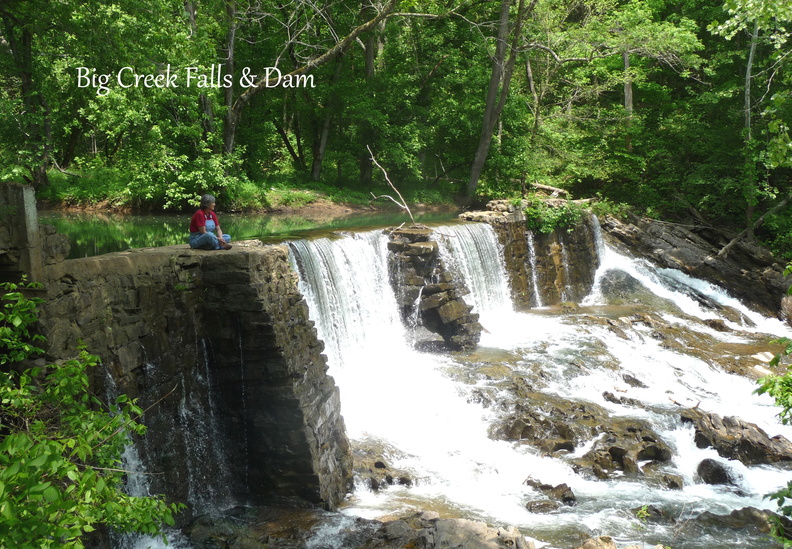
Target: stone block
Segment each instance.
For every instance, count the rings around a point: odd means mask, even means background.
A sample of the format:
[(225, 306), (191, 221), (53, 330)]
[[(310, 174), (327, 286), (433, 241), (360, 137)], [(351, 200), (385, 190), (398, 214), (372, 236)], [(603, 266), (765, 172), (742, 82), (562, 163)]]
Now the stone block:
[(440, 318), (443, 323), (447, 324), (460, 319), (467, 315), (471, 308), (459, 300), (452, 300), (438, 308)]
[(448, 303), (451, 299), (448, 292), (443, 292), (430, 295), (423, 298), (420, 303), (420, 309), (423, 311), (433, 308), (437, 308)]
[(436, 255), (438, 248), (438, 242), (432, 241), (430, 242), (420, 242), (409, 244), (402, 252), (407, 256), (413, 256)]

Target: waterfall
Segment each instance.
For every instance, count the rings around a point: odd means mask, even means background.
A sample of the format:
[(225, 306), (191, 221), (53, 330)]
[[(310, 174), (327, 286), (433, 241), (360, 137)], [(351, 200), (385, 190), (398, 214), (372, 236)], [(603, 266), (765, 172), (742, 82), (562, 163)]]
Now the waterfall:
[[(416, 483), (373, 492), (360, 484), (343, 513), (373, 518), (414, 509), (432, 509), (454, 516), (514, 525), (549, 548), (574, 547), (584, 535), (610, 534), (623, 546), (639, 542), (641, 524), (630, 510), (651, 504), (680, 519), (676, 524), (651, 524), (645, 535), (654, 543), (666, 543), (677, 549), (714, 549), (727, 546), (773, 547), (762, 535), (710, 527), (692, 538), (679, 537), (678, 529), (704, 510), (723, 515), (743, 507), (774, 508), (764, 495), (786, 484), (787, 472), (770, 466), (747, 466), (695, 446), (693, 429), (679, 421), (680, 404), (724, 416), (736, 413), (768, 432), (792, 438), (792, 429), (780, 424), (770, 398), (753, 394), (754, 382), (726, 372), (692, 350), (672, 348), (655, 338), (650, 326), (618, 320), (606, 306), (618, 296), (643, 314), (656, 314), (676, 330), (693, 331), (730, 354), (735, 346), (766, 344), (766, 333), (788, 334), (779, 324), (759, 317), (717, 288), (623, 255), (602, 243), (595, 224), (593, 233), (601, 254), (594, 289), (580, 315), (547, 310), (518, 313), (512, 309), (502, 254), (488, 225), (454, 225), (436, 229), (443, 262), (460, 276), (472, 293), (465, 298), (489, 330), (477, 351), (450, 355), (416, 352), (408, 343), (408, 332), (400, 320), (396, 299), (388, 281), (386, 237), (378, 233), (349, 234), (340, 238), (290, 242), (312, 318), (326, 346), (330, 371), (340, 387), (342, 411), (353, 446), (374, 439), (395, 450), (388, 455), (388, 465), (411, 473)], [(662, 469), (684, 480), (682, 489), (670, 490), (635, 475), (614, 476), (606, 480), (579, 473), (572, 462), (606, 439), (602, 431), (574, 440), (574, 449), (549, 455), (528, 444), (491, 438), (492, 426), (521, 410), (550, 410), (559, 403), (605, 410), (610, 418), (650, 427), (674, 452)], [(545, 497), (522, 482), (529, 476), (551, 485), (565, 483), (576, 493), (578, 505), (547, 513), (529, 511), (525, 504)], [(731, 467), (739, 479), (736, 487), (706, 485), (697, 478), (696, 466), (707, 457)], [(739, 334), (721, 333), (708, 328), (700, 321), (715, 317), (740, 328)], [(541, 400), (536, 404), (517, 399), (513, 393), (519, 379)], [(725, 307), (739, 312), (747, 321), (719, 316)], [(627, 398), (621, 401), (606, 398), (610, 391)], [(610, 329), (616, 320), (623, 323), (622, 333)], [(633, 293), (624, 299), (621, 284)], [(641, 383), (626, 384), (626, 375)]]
[[(379, 438), (396, 442), (403, 451), (423, 454), (426, 463), (434, 462), (438, 468), (447, 466), (447, 453), (443, 451), (430, 457), (438, 442), (453, 445), (453, 439), (472, 429), (467, 425), (459, 425), (460, 418), (468, 418), (484, 435), (486, 428), (481, 422), (481, 414), (459, 402), (456, 386), (442, 374), (439, 368), (444, 362), (444, 357), (415, 352), (409, 342), (409, 335), (399, 316), (397, 302), (388, 277), (387, 237), (380, 232), (348, 234), (342, 238), (290, 242), (290, 248), (300, 272), (299, 288), (307, 300), (311, 318), (316, 324), (318, 334), (325, 343), (330, 371), (342, 392), (342, 412), (350, 439)], [(432, 425), (431, 429), (415, 428), (421, 424)], [(448, 403), (447, 407), (437, 408), (439, 402)], [(405, 406), (405, 399), (410, 399), (410, 406)]]
[(569, 262), (569, 257), (567, 247), (564, 241), (563, 235), (560, 231), (558, 234), (558, 242), (561, 254), (564, 283), (564, 289), (560, 291), (561, 302), (565, 302), (569, 300), (571, 295), (573, 295), (573, 291), (570, 284), (571, 278)]
[(473, 307), (473, 311), (485, 316), (498, 314), (513, 308), (511, 301), (508, 280), (497, 236), (490, 225), (481, 223), (446, 226), (436, 230), (434, 234), (440, 246), (440, 255), (449, 270), (460, 275), (470, 292), (464, 299)]
[(605, 245), (601, 225), (597, 216), (592, 213), (591, 219), (592, 234), (595, 248), (600, 264), (605, 253)]
[(299, 287), (308, 302), (319, 336), (326, 344), (325, 352), (330, 363), (342, 367), (358, 353), (373, 349), (391, 349), (405, 341), (405, 333), (399, 317), (396, 299), (390, 283), (387, 264), (387, 237), (379, 232), (349, 234), (341, 239), (324, 238), (290, 242), (290, 247), (301, 275)]
[(533, 305), (535, 307), (543, 307), (540, 289), (538, 284), (537, 265), (536, 249), (534, 235), (532, 231), (526, 231), (526, 235), (529, 255), (529, 262), (531, 270), (532, 291)]
[[(192, 549), (192, 547), (182, 532), (171, 528), (166, 528), (164, 532), (168, 543), (163, 542), (162, 536), (155, 537), (143, 534), (123, 534), (115, 532), (110, 532), (110, 539), (113, 547), (120, 549)], [(149, 480), (149, 474), (140, 456), (139, 450), (130, 440), (121, 455), (121, 466), (127, 471), (124, 492), (133, 497), (148, 497), (152, 495)], [(115, 402), (118, 396), (116, 384), (110, 372), (106, 369), (106, 397), (108, 402)]]

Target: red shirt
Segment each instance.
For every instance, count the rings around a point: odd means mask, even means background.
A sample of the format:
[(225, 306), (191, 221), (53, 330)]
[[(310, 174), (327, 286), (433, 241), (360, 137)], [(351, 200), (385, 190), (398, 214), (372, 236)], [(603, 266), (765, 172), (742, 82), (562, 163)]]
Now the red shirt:
[(198, 232), (200, 227), (204, 227), (206, 224), (206, 220), (210, 219), (214, 220), (215, 224), (219, 227), (219, 221), (217, 216), (214, 211), (210, 210), (205, 210), (199, 209), (192, 217), (190, 224), (189, 231), (192, 232)]

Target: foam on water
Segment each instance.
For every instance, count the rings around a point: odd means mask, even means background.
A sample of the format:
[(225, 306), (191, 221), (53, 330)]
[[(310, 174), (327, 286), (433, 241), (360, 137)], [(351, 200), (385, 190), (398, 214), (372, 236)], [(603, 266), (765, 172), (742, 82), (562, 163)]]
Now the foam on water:
[[(472, 292), (469, 300), (488, 332), (482, 335), (480, 349), (505, 352), (516, 358), (507, 366), (518, 374), (541, 366), (545, 387), (540, 389), (553, 397), (598, 404), (614, 415), (645, 420), (676, 452), (668, 468), (685, 480), (684, 490), (664, 490), (624, 477), (605, 481), (580, 477), (565, 459), (545, 456), (525, 445), (489, 439), (489, 427), (498, 414), (471, 398), (471, 389), (491, 386), (486, 380), (459, 382), (449, 372), (470, 369), (463, 357), (421, 353), (411, 348), (408, 333), (400, 321), (388, 277), (384, 235), (373, 233), (291, 244), (301, 276), (300, 285), (318, 330), (327, 345), (330, 370), (341, 389), (342, 412), (352, 440), (381, 439), (399, 450), (389, 464), (413, 472), (416, 486), (394, 487), (375, 493), (360, 488), (345, 512), (371, 518), (412, 508), (451, 508), (469, 518), (516, 525), (539, 539), (552, 539), (581, 527), (593, 533), (608, 533), (625, 542), (637, 539), (634, 509), (649, 503), (669, 508), (677, 513), (727, 512), (747, 506), (773, 508), (763, 495), (787, 483), (786, 471), (767, 466), (749, 467), (718, 457), (713, 450), (696, 448), (692, 429), (679, 421), (680, 404), (723, 415), (734, 415), (737, 402), (740, 417), (765, 429), (772, 436), (779, 433), (792, 439), (792, 430), (779, 424), (771, 399), (753, 394), (754, 382), (719, 370), (692, 355), (667, 349), (639, 326), (630, 329), (626, 340), (601, 326), (579, 326), (567, 316), (514, 312), (502, 258), (491, 226), (480, 224), (439, 228), (443, 262), (458, 272)], [(701, 325), (687, 319), (718, 318), (718, 312), (703, 306), (696, 293), (741, 313), (757, 326), (740, 325), (741, 331), (781, 330), (780, 326), (748, 310), (719, 289), (673, 273), (659, 272), (645, 262), (629, 258), (598, 242), (602, 257), (597, 279), (611, 269), (622, 269), (654, 294), (674, 304), (680, 314), (663, 311), (665, 318), (692, 331)], [(524, 503), (542, 497), (523, 482), (529, 476), (550, 484), (567, 483), (575, 492), (579, 504), (548, 515), (528, 512)], [(705, 456), (724, 461), (739, 477), (740, 491), (700, 484), (695, 469)], [(615, 389), (645, 404), (641, 407), (613, 404), (602, 395)], [(724, 539), (703, 540), (674, 540), (674, 547), (721, 547)], [(703, 329), (707, 336), (723, 341), (740, 341), (741, 337)], [(597, 285), (585, 304), (603, 303), (604, 297)], [(667, 540), (674, 532), (653, 525), (651, 534)], [(642, 381), (647, 387), (625, 385), (624, 372)], [(582, 455), (595, 441), (581, 441), (574, 455)]]

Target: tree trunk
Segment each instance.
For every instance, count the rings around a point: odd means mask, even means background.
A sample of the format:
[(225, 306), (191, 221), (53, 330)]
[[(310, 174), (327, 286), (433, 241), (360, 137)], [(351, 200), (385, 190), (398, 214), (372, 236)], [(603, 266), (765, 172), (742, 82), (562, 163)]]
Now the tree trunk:
[[(363, 151), (361, 150), (359, 158), (360, 182), (363, 186), (370, 186), (373, 174), (373, 165), (371, 156), (365, 147), (371, 146), (376, 139), (375, 129), (367, 119), (362, 122)], [(365, 78), (368, 86), (372, 86), (375, 73), (375, 64), (378, 47), (378, 36), (376, 32), (372, 32), (368, 37), (365, 43)], [(364, 17), (368, 17), (367, 12), (373, 8), (365, 7), (362, 12)]]
[[(517, 50), (516, 46), (520, 36), (522, 24), (526, 11), (523, 0), (519, 1), (518, 11), (514, 27), (511, 48), (507, 47), (507, 41), (509, 33), (509, 11), (511, 4), (511, 0), (502, 0), (499, 18), (498, 34), (495, 55), (493, 59), (493, 67), (487, 94), (479, 144), (474, 157), (467, 189), (467, 196), (472, 197), (475, 192), (488, 155), (495, 126), (507, 99), (515, 62)], [(507, 48), (511, 51), (507, 62), (506, 58)], [(535, 1), (530, 5), (533, 7)]]
[(526, 56), (526, 74), (532, 99), (532, 104), (533, 122), (531, 130), (531, 136), (530, 143), (532, 148), (535, 143), (540, 123), (540, 100), (535, 81), (532, 68), (529, 57)]
[(32, 177), (26, 178), (36, 188), (41, 188), (48, 185), (47, 170), (49, 166), (49, 141), (51, 134), (49, 112), (42, 97), (36, 88), (36, 84), (33, 77), (33, 35), (28, 28), (20, 27), (19, 37), (15, 31), (20, 24), (9, 17), (3, 17), (6, 34), (6, 39), (11, 50), (16, 71), (16, 75), (19, 79), (22, 99), (26, 111), (27, 131), (27, 145), (34, 149), (27, 167)]
[(629, 54), (626, 50), (623, 54), (624, 72), (625, 77), (624, 86), (624, 106), (627, 117), (626, 124), (628, 131), (626, 138), (626, 150), (631, 153), (633, 149), (631, 137), (629, 131), (631, 124), (631, 120), (633, 113), (633, 92), (632, 79), (630, 73), (630, 65)]
[[(326, 102), (327, 106), (323, 124), (320, 133), (318, 140), (315, 141), (313, 149), (313, 155), (311, 175), (313, 181), (320, 181), (322, 165), (328, 142), (331, 125), (333, 109), (331, 108), (333, 91), (331, 91)], [(344, 54), (339, 55), (331, 86), (331, 89), (337, 82), (340, 78), (343, 65)]]
[(756, 185), (754, 167), (751, 165), (754, 161), (752, 157), (752, 148), (751, 89), (752, 71), (759, 30), (759, 22), (757, 18), (752, 33), (748, 59), (746, 68), (744, 90), (744, 128), (746, 139), (745, 155), (746, 154), (745, 164), (749, 171), (744, 175), (749, 180), (744, 183), (748, 186), (746, 212), (746, 237), (750, 242), (755, 239), (753, 218), (755, 211), (756, 203)]
[(759, 27), (759, 21), (757, 20), (754, 25), (754, 29), (752, 34), (745, 76), (744, 95), (744, 127), (746, 131), (746, 138), (750, 141), (752, 137), (751, 128), (751, 91), (752, 69), (758, 37)]
[[(224, 129), (224, 149), (226, 154), (233, 152), (236, 126), (239, 118), (239, 113), (234, 107), (234, 91), (233, 87), (224, 88), (224, 104), (226, 108), (226, 113)], [(226, 38), (226, 57), (224, 65), (225, 73), (233, 75), (235, 67), (234, 60), (234, 54), (237, 24), (236, 21), (236, 4), (235, 0), (226, 0), (226, 19), (228, 26)]]
[[(199, 108), (202, 115), (201, 125), (203, 130), (203, 137), (206, 138), (207, 134), (214, 133), (215, 129), (214, 120), (214, 115), (211, 103), (209, 99), (205, 93), (201, 93), (198, 100), (199, 104)], [(197, 23), (197, 9), (195, 3), (196, 0), (185, 0), (184, 3), (185, 15), (186, 13), (191, 32), (192, 37), (196, 37), (198, 32)]]

